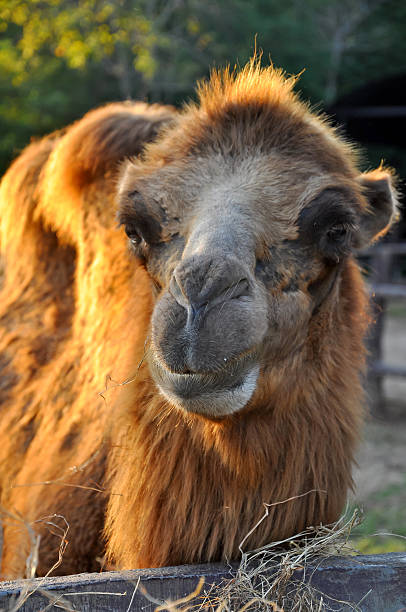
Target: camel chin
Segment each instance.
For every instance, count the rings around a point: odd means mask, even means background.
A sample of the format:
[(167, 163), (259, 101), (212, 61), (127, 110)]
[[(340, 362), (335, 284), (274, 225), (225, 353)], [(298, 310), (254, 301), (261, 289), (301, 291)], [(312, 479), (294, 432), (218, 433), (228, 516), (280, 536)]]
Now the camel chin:
[(199, 414), (209, 417), (220, 418), (240, 411), (248, 404), (255, 390), (260, 369), (259, 365), (253, 360), (242, 359), (231, 368), (224, 368), (220, 371), (202, 374), (196, 373), (178, 373), (170, 371), (163, 363), (155, 359), (150, 364), (151, 373), (160, 391), (170, 404), (186, 412)]

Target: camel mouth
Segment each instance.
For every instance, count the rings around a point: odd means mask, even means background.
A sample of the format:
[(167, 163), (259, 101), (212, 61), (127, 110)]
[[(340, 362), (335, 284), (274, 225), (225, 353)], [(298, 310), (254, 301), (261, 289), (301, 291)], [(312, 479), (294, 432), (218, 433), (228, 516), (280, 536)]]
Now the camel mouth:
[(251, 398), (255, 390), (260, 368), (257, 362), (250, 356), (233, 363), (232, 367), (211, 373), (194, 373), (182, 374), (171, 371), (160, 361), (154, 358), (150, 362), (151, 373), (161, 393), (171, 404), (185, 411), (213, 417), (220, 417), (237, 412), (243, 408)]

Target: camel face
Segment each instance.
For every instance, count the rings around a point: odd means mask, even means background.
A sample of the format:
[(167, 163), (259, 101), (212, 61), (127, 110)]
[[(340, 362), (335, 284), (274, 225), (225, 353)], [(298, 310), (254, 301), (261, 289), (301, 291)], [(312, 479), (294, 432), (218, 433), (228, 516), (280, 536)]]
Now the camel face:
[(156, 300), (151, 323), (149, 361), (150, 370), (159, 389), (172, 405), (190, 412), (219, 417), (239, 411), (248, 405), (255, 392), (260, 374), (283, 366), (284, 360), (301, 350), (309, 335), (309, 323), (313, 315), (327, 299), (333, 299), (341, 264), (360, 240), (359, 233), (364, 203), (357, 178), (349, 176), (341, 159), (336, 160), (337, 174), (329, 173), (320, 161), (320, 134), (315, 134), (315, 152), (304, 161), (292, 151), (287, 159), (277, 149), (249, 155), (212, 154), (212, 149), (156, 169), (147, 179), (134, 177), (134, 166), (129, 163), (122, 177), (119, 216), (134, 247), (135, 253), (142, 260), (156, 288)]

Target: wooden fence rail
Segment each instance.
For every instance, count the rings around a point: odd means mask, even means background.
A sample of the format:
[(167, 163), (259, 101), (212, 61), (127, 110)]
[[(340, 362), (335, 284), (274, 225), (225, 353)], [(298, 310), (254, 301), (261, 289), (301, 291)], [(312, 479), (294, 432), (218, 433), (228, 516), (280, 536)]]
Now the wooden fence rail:
[[(188, 605), (194, 604), (192, 609), (197, 612), (203, 596), (212, 586), (234, 579), (235, 571), (230, 565), (210, 564), (95, 574), (83, 574), (74, 576), (37, 579), (0, 583), (0, 609), (9, 612), (15, 612), (22, 594), (26, 599), (17, 610), (24, 612), (38, 612), (42, 610), (79, 610), (83, 612), (152, 612), (160, 602), (179, 600), (193, 593), (201, 577), (205, 578), (202, 590)], [(406, 553), (389, 553), (391, 554), (324, 558), (306, 568), (307, 582), (323, 594), (324, 600), (331, 610), (370, 612), (406, 612)], [(215, 598), (218, 593), (213, 592), (212, 607), (199, 608), (201, 610), (215, 610), (219, 602)], [(248, 610), (258, 610), (258, 604), (254, 603)], [(302, 571), (291, 579), (302, 579)], [(142, 593), (142, 588), (148, 592), (149, 600)], [(232, 609), (238, 611), (238, 607)]]

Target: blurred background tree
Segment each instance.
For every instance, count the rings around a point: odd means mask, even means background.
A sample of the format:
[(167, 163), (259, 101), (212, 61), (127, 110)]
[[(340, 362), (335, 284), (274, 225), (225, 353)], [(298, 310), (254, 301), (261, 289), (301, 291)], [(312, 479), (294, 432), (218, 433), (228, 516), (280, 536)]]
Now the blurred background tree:
[[(343, 96), (369, 82), (393, 75), (406, 74), (406, 3), (400, 0), (235, 0), (76, 0), (0, 0), (0, 172), (4, 171), (14, 156), (33, 138), (62, 127), (82, 115), (89, 109), (107, 101), (130, 98), (177, 104), (192, 97), (196, 80), (208, 75), (210, 67), (238, 63), (242, 66), (252, 54), (255, 46), (263, 50), (263, 61), (270, 59), (289, 73), (303, 72), (299, 86), (305, 97), (322, 109), (329, 108)], [(389, 160), (393, 153), (406, 175), (406, 152), (389, 146)]]

